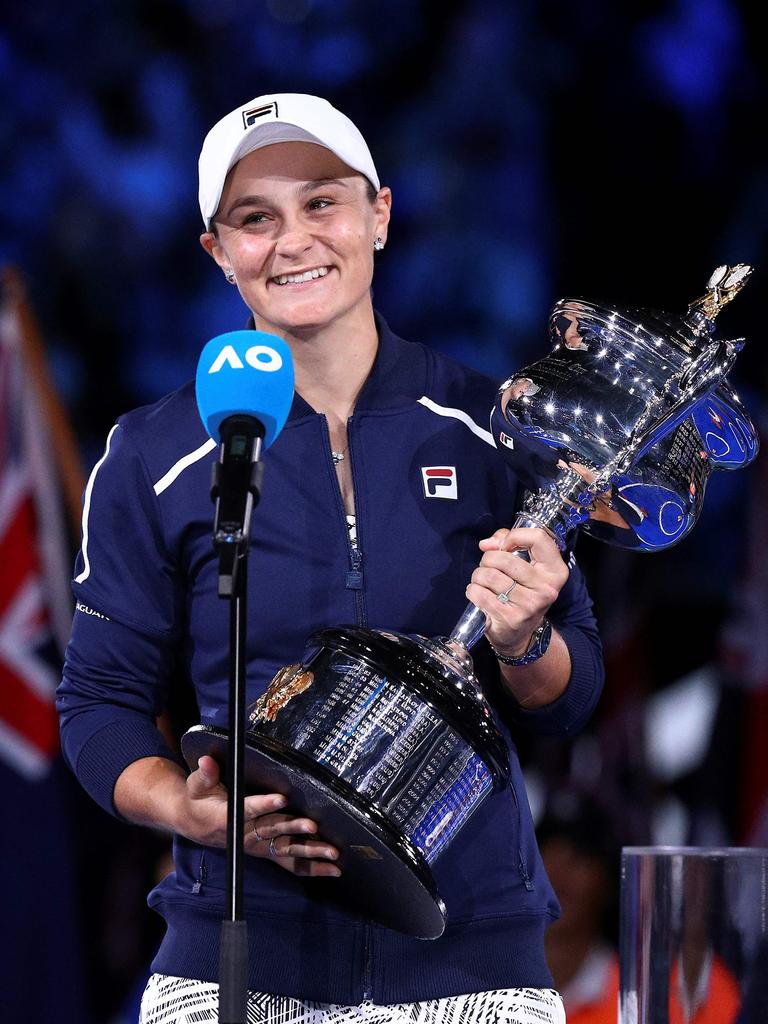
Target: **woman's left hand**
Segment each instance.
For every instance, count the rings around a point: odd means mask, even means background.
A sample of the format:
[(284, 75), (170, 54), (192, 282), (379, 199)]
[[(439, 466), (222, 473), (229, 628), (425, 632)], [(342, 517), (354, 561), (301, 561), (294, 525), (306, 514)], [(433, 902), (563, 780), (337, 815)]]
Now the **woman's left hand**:
[[(519, 657), (525, 653), (535, 630), (539, 627), (569, 576), (569, 571), (554, 540), (541, 528), (498, 529), (492, 536), (480, 542), (480, 548), (484, 553), (480, 564), (473, 574), (466, 592), (467, 597), (486, 614), (486, 636), (498, 652), (508, 657)], [(518, 550), (528, 552), (530, 561), (515, 554)], [(498, 594), (507, 594), (507, 602), (499, 600)]]

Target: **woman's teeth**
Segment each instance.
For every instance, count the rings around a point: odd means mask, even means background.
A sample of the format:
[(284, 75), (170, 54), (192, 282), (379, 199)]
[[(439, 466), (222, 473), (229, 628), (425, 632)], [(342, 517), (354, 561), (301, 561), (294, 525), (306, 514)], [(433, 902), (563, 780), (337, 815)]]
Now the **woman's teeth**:
[(300, 274), (295, 274), (279, 275), (274, 279), (278, 285), (283, 285), (293, 283), (300, 283), (309, 281), (317, 278), (326, 276), (329, 270), (329, 267), (318, 267)]

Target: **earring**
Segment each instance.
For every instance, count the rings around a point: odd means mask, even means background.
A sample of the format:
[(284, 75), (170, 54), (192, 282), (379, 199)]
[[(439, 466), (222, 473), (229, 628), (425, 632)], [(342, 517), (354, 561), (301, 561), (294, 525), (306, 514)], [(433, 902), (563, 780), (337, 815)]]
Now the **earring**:
[(374, 241), (373, 245), (374, 251), (380, 251), (384, 249), (385, 244), (383, 240), (380, 236), (377, 236)]
[(233, 284), (235, 283), (235, 276), (234, 272), (230, 269), (224, 271), (224, 276), (228, 283)]

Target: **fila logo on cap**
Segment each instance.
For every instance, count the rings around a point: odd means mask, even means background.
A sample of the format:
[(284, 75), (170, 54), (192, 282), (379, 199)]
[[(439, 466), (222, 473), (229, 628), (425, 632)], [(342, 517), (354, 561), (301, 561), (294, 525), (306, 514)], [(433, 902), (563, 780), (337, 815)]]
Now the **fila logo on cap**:
[(458, 496), (457, 491), (457, 484), (456, 467), (422, 467), (421, 471), (425, 497), (452, 499), (456, 500)]
[(254, 108), (249, 109), (242, 112), (243, 123), (246, 130), (259, 120), (269, 115), (273, 115), (276, 119), (278, 116), (278, 106), (276, 102), (270, 102), (270, 103)]

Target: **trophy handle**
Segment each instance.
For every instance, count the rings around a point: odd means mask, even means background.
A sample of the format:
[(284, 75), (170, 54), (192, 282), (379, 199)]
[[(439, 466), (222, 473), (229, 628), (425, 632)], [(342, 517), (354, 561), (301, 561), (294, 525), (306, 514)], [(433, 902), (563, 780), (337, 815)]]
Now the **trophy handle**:
[[(483, 637), (486, 627), (486, 620), (485, 613), (472, 602), (468, 603), (462, 615), (450, 635), (449, 640), (469, 650)], [(531, 520), (529, 516), (521, 512), (517, 516), (513, 524), (513, 528), (533, 526), (542, 528), (540, 523)], [(528, 552), (523, 550), (515, 550), (514, 555), (528, 560)]]
[[(567, 533), (587, 519), (594, 500), (594, 492), (591, 485), (575, 470), (562, 463), (560, 471), (552, 486), (529, 496), (522, 510), (517, 514), (512, 528), (537, 528), (545, 530), (554, 540), (561, 551), (564, 547)], [(486, 627), (485, 613), (470, 601), (447, 640), (453, 648), (456, 644), (468, 652), (484, 635)], [(513, 555), (529, 560), (528, 551), (516, 550)]]

